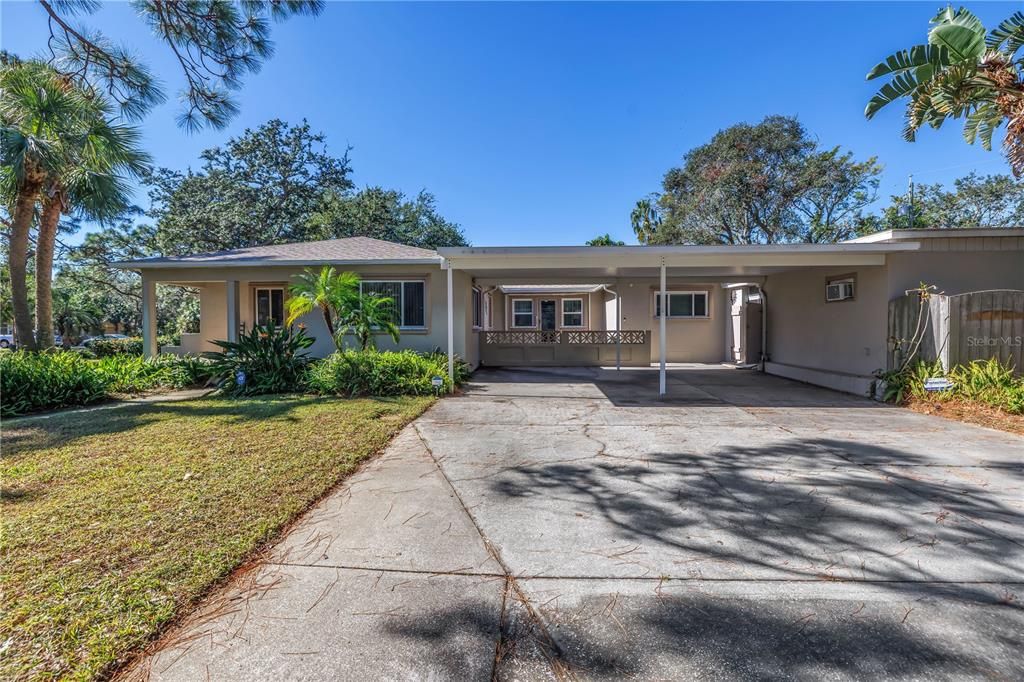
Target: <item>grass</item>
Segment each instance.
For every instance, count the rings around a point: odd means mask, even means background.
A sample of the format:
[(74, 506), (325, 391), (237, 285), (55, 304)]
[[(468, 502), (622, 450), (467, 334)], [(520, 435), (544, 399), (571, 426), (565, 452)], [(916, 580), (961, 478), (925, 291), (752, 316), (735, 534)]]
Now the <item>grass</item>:
[(349, 474), (362, 460), (383, 448), (397, 431), (432, 403), (429, 397), (343, 400), (301, 397), (269, 397), (238, 400), (215, 399), (127, 406), (117, 409), (5, 421), (2, 466), (3, 497), (2, 572), (0, 576), (0, 679), (49, 678), (89, 679), (108, 676), (165, 626), (280, 531), (285, 525)]

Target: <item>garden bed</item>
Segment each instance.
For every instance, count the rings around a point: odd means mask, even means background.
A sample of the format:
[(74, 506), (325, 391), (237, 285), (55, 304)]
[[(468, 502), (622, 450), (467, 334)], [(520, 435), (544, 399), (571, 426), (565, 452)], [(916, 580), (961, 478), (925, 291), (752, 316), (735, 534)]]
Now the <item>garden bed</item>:
[(266, 397), (126, 405), (104, 413), (102, 420), (87, 412), (5, 421), (2, 471), (4, 532), (0, 549), (6, 562), (0, 580), (0, 678), (63, 677), (82, 679), (106, 676), (301, 513), (346, 477), (361, 461), (382, 449), (394, 434), (433, 402), (428, 396), (344, 400), (308, 397)]
[(1024, 436), (1024, 416), (1011, 414), (992, 406), (974, 401), (962, 400), (934, 400), (911, 398), (906, 402), (906, 407), (916, 412), (974, 424), (986, 427), (1018, 434)]

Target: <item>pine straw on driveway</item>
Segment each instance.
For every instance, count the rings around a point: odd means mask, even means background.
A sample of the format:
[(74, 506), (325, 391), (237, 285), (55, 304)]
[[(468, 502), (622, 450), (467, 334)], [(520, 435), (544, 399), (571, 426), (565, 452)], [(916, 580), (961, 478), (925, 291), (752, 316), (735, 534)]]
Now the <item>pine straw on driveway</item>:
[(359, 399), (355, 400), (278, 397), (237, 400), (207, 399), (174, 403), (138, 404), (112, 410), (4, 422), (1, 478), (3, 485), (0, 590), (0, 679), (67, 677), (82, 679), (106, 676), (164, 626), (371, 455), (381, 450), (395, 433), (432, 403), (432, 398)]

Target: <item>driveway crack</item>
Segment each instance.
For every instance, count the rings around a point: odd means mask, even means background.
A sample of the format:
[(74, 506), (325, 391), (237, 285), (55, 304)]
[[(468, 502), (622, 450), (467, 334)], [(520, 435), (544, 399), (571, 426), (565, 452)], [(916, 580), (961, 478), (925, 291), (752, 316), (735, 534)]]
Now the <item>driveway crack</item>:
[(505, 574), (506, 588), (500, 619), (499, 639), (496, 645), (496, 658), (491, 679), (497, 679), (498, 665), (498, 654), (510, 647), (507, 615), (508, 597), (512, 596), (520, 603), (536, 633), (535, 641), (548, 664), (554, 677), (559, 680), (576, 679), (575, 675), (565, 659), (564, 653), (552, 635), (546, 623), (533, 605), (526, 593), (502, 556), (499, 548), (490, 539), (484, 531), (457, 489), (442, 467), (432, 448), (417, 424), (413, 423), (413, 427), (418, 437), (454, 496), (479, 535), (486, 549)]

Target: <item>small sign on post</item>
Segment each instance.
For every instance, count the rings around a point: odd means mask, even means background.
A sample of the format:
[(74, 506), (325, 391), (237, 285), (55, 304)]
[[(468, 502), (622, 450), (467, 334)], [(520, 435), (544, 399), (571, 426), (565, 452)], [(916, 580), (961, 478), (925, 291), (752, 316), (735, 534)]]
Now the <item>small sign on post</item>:
[(245, 372), (241, 370), (238, 370), (235, 376), (236, 382), (238, 386), (244, 386), (247, 378)]
[(951, 389), (954, 385), (952, 381), (946, 378), (929, 378), (925, 380), (924, 387), (926, 391), (932, 392), (945, 391)]
[(432, 385), (436, 392), (440, 393), (441, 389), (443, 388), (444, 382), (443, 378), (439, 376), (433, 376), (431, 380)]

